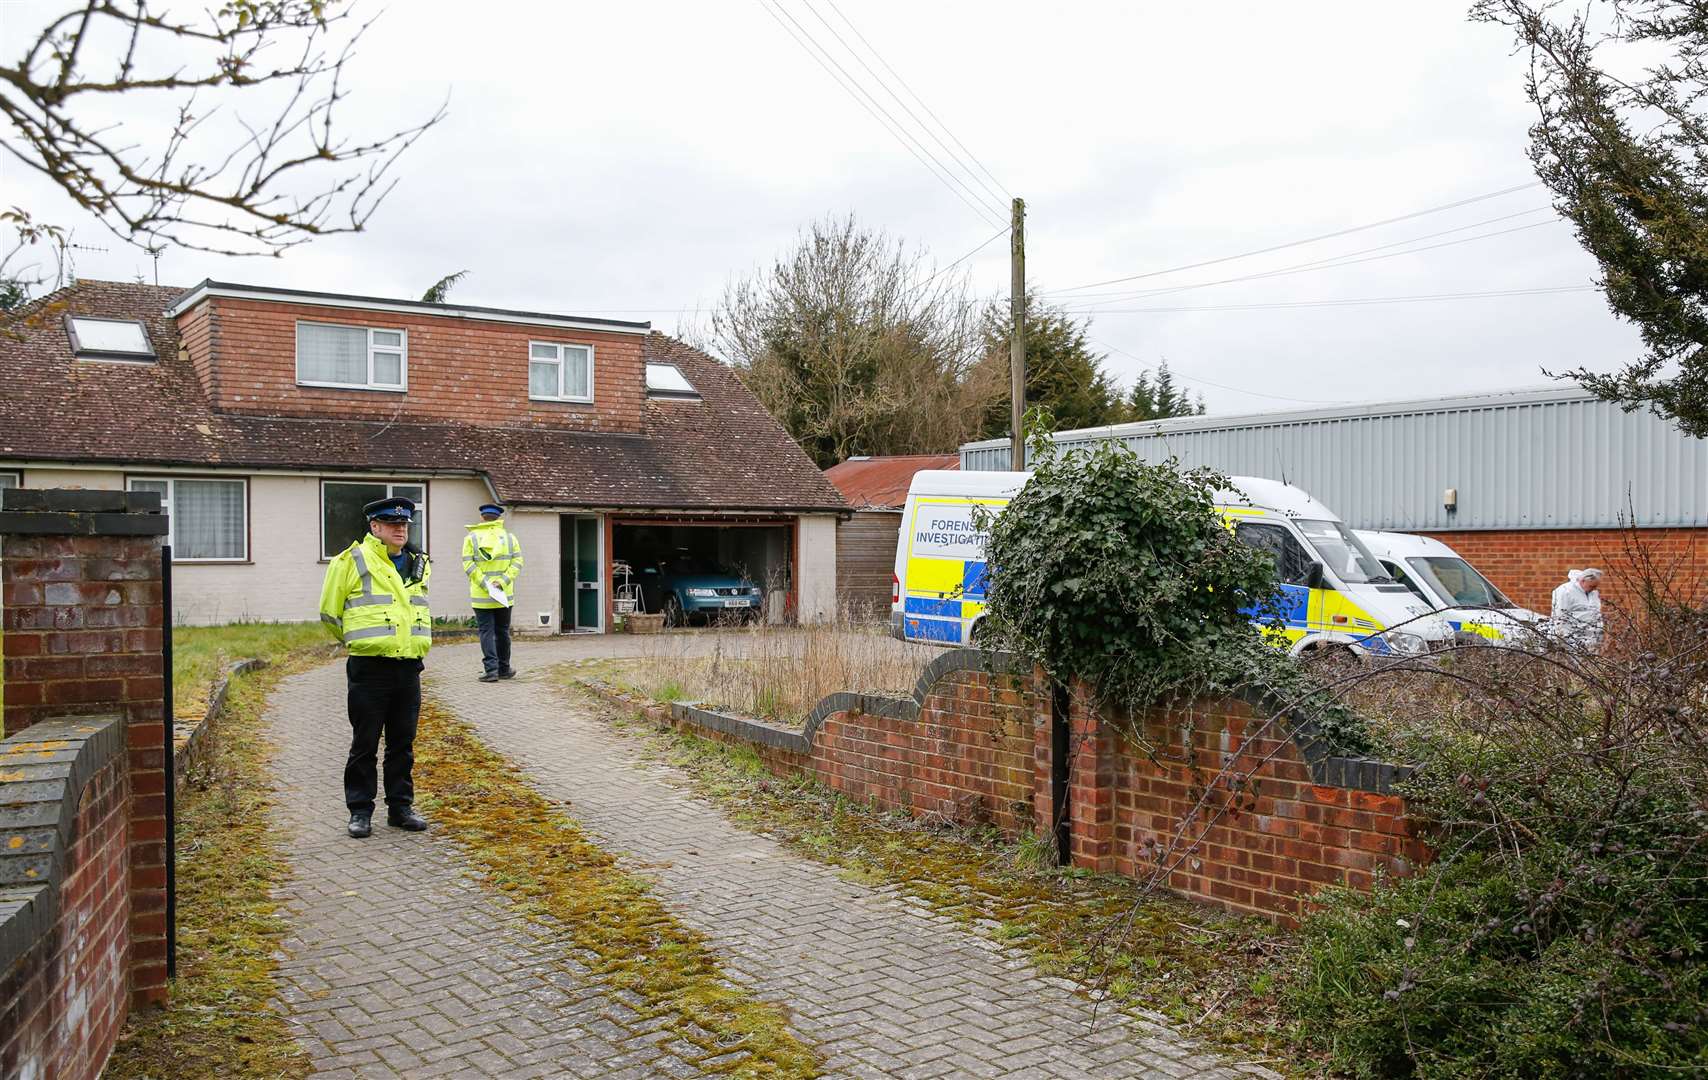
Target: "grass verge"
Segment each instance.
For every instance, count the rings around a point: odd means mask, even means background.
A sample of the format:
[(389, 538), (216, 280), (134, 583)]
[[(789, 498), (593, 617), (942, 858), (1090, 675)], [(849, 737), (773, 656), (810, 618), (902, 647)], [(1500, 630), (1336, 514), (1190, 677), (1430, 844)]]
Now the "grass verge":
[(252, 657), (272, 661), (287, 655), (328, 647), (332, 641), (321, 623), (249, 623), (202, 627), (176, 626), (172, 628), (174, 709), (178, 718), (196, 722), (205, 715), (212, 687), (230, 663)]
[(288, 869), (270, 826), (272, 811), (268, 766), (273, 752), (261, 734), (265, 696), (280, 677), (317, 661), (314, 653), (276, 657), (273, 667), (233, 680), (224, 717), (209, 735), (208, 751), (192, 769), (178, 805), (178, 870), (179, 972), (167, 1007), (131, 1015), (103, 1075), (108, 1080), (195, 1080), (234, 1077), (292, 1080), (309, 1074), (309, 1061), (271, 1004), (276, 995), (274, 958), (286, 929), (272, 895)]
[(720, 805), (737, 823), (781, 841), (798, 852), (842, 869), (845, 876), (867, 886), (897, 888), (975, 931), (1025, 951), (1038, 971), (1092, 986), (1114, 1007), (1163, 1015), (1187, 1033), (1277, 1070), (1303, 1076), (1319, 1071), (1295, 1026), (1277, 1005), (1276, 989), (1298, 948), (1292, 936), (1263, 920), (1236, 917), (1170, 896), (1144, 893), (1129, 879), (1049, 866), (1046, 848), (1031, 838), (1007, 843), (992, 831), (929, 826), (909, 816), (879, 812), (804, 778), (778, 778), (753, 751), (674, 731), (662, 731), (643, 717), (613, 717), (616, 728), (646, 740), (650, 753), (678, 767), (695, 791)]
[(574, 821), (538, 793), (511, 762), (482, 743), (470, 728), (428, 700), (415, 746), (415, 774), (425, 808), (495, 886), (530, 915), (550, 917), (574, 955), (608, 986), (636, 997), (645, 1016), (664, 1018), (677, 1038), (702, 1052), (695, 1063), (707, 1072), (779, 1080), (820, 1075), (816, 1054), (790, 1031), (786, 1014), (778, 1006), (761, 1001), (730, 981), (703, 936), (678, 922), (657, 899), (643, 879), (620, 868), (613, 857), (592, 843)]

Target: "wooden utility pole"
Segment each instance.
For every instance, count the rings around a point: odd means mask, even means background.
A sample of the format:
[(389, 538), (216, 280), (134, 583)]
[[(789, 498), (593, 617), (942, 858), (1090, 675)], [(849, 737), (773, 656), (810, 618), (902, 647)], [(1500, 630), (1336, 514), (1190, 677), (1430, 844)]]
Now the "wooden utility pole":
[(1024, 320), (1026, 301), (1024, 226), (1024, 201), (1014, 197), (1012, 204), (1011, 235), (1011, 470), (1019, 471), (1025, 468), (1025, 446), (1023, 434), (1023, 421), (1026, 408), (1026, 352)]

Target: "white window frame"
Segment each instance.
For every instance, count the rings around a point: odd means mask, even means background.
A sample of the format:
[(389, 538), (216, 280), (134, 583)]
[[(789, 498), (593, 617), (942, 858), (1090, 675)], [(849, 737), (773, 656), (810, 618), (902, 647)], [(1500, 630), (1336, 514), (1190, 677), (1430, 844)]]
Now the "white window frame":
[(0, 470), (0, 480), (10, 479), (11, 484), (0, 484), (0, 489), (8, 488), (22, 488), (23, 485), (21, 472), (12, 470)]
[(320, 561), (325, 562), (338, 555), (344, 548), (327, 554), (326, 517), (326, 490), (329, 485), (339, 484), (369, 486), (384, 485), (386, 490), (385, 498), (397, 497), (394, 489), (400, 486), (419, 487), (422, 497), (416, 501), (416, 517), (421, 524), (422, 550), (426, 554), (429, 543), (429, 531), (428, 500), (430, 485), (426, 479), (341, 477), (336, 479), (322, 478), (319, 487), (319, 517)]
[[(378, 327), (355, 324), (344, 324), (315, 320), (298, 320), (295, 325), (293, 344), (294, 373), (299, 386), (398, 393), (406, 393), (408, 388), (408, 331), (400, 327)], [(367, 383), (345, 383), (305, 380), (300, 377), (300, 329), (304, 326), (314, 326), (365, 331), (368, 339), (367, 358)], [(400, 353), (400, 382), (395, 385), (374, 383), (374, 356), (376, 351)], [(376, 345), (373, 338), (376, 332), (400, 334), (400, 343), (397, 347)]]
[[(592, 344), (582, 343), (530, 340), (528, 344), (528, 394), (530, 400), (581, 403), (590, 403), (594, 402), (595, 376), (595, 349)], [(558, 383), (559, 394), (554, 396), (536, 395), (532, 390), (531, 365), (536, 362), (549, 362), (534, 357), (533, 352), (535, 347), (553, 348), (557, 351)], [(563, 349), (586, 349), (587, 361), (587, 380), (588, 392), (586, 396), (568, 396), (563, 394), (565, 362)]]
[[(247, 478), (232, 477), (151, 475), (126, 476), (126, 491), (135, 491), (137, 482), (167, 483), (167, 492), (163, 499), (162, 508), (168, 519), (167, 543), (174, 548), (173, 563), (206, 563), (233, 564), (250, 562), (250, 542), (251, 516), (250, 495)], [(176, 519), (172, 511), (177, 496), (176, 485), (179, 480), (239, 484), (242, 490), (244, 511), (241, 555), (197, 558), (182, 557), (177, 554), (176, 533)]]

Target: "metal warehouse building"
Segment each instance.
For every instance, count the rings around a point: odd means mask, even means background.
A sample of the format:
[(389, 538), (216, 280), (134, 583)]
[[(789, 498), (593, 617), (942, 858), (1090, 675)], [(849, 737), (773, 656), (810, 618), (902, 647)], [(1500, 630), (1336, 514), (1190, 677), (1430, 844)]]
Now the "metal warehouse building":
[[(1644, 409), (1630, 412), (1574, 389), (1547, 389), (1223, 417), (1191, 417), (1058, 432), (1056, 442), (1070, 448), (1119, 439), (1152, 463), (1176, 457), (1183, 466), (1207, 466), (1228, 474), (1262, 476), (1291, 482), (1325, 502), (1354, 527), (1432, 534), (1460, 551), (1521, 604), (1546, 611), (1549, 593), (1570, 568), (1597, 564), (1610, 572), (1607, 595), (1619, 598), (1627, 526), (1696, 593), (1708, 579), (1708, 440), (1695, 439)], [(967, 444), (960, 449), (963, 470), (1007, 469), (1008, 439)]]

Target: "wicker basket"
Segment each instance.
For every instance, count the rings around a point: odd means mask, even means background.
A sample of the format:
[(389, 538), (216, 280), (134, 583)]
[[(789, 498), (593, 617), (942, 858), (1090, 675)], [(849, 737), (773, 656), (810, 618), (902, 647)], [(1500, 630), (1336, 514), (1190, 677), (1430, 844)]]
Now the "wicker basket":
[(623, 616), (623, 623), (625, 632), (631, 634), (656, 634), (661, 633), (664, 627), (665, 616), (661, 613), (646, 614), (636, 613), (631, 613)]

